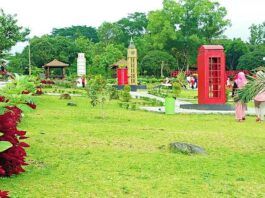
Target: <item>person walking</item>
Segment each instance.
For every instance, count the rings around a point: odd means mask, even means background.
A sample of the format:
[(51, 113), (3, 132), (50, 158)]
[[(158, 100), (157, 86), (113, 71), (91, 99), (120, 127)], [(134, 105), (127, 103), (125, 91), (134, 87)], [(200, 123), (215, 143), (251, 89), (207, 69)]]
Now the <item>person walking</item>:
[(84, 74), (81, 78), (82, 87), (85, 88), (86, 84), (86, 78)]
[[(254, 103), (256, 115), (257, 116), (256, 119), (257, 122), (261, 122), (264, 121), (264, 117), (265, 103), (265, 90), (257, 94), (254, 98)], [(263, 72), (262, 71), (258, 71), (260, 72), (257, 72), (257, 76), (258, 78), (260, 77), (264, 78), (265, 76)]]
[(247, 107), (246, 104), (241, 101), (240, 100), (236, 94), (237, 93), (235, 93), (237, 89), (241, 89), (247, 84), (247, 80), (244, 73), (243, 72), (239, 72), (235, 80), (233, 88), (233, 95), (235, 103), (235, 117), (238, 122), (245, 120), (246, 112)]

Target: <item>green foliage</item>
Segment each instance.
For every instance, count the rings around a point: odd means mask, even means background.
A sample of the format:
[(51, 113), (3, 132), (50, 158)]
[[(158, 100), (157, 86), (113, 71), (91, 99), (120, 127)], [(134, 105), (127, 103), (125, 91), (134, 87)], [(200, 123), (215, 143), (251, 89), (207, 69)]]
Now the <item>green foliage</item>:
[(123, 89), (124, 91), (129, 93), (131, 91), (131, 87), (129, 85), (125, 85)]
[(6, 102), (0, 102), (0, 115), (4, 114), (7, 110), (5, 107), (10, 106), (16, 106), (22, 110), (24, 112), (28, 112), (32, 110), (26, 103), (35, 103), (35, 99), (33, 98), (31, 94), (22, 94), (21, 95), (22, 91), (27, 90), (32, 92), (30, 93), (35, 93), (36, 90), (33, 82), (28, 82), (28, 78), (26, 77), (21, 77), (19, 78), (18, 78), (14, 81), (8, 84), (0, 89), (0, 96), (3, 96), (6, 100)]
[(91, 101), (90, 102), (93, 107), (97, 106), (99, 103), (102, 107), (108, 96), (107, 84), (105, 79), (100, 75), (96, 76), (95, 77), (95, 78), (90, 79), (88, 83), (87, 89), (88, 93), (88, 97), (89, 97)]
[(181, 87), (187, 86), (188, 85), (188, 81), (187, 83), (185, 72), (181, 71), (180, 71), (176, 77), (175, 81), (181, 85)]
[(236, 96), (234, 97), (238, 97), (238, 99), (246, 103), (253, 99), (258, 93), (265, 91), (265, 76), (263, 75), (257, 75), (256, 78), (249, 76), (248, 77), (248, 83), (242, 88), (244, 89), (237, 90)]
[(70, 26), (72, 27), (58, 28), (54, 28), (52, 31), (52, 36), (61, 36), (73, 39), (76, 39), (80, 37), (84, 37), (89, 40), (93, 42), (97, 42), (99, 41), (96, 28), (89, 26), (90, 27), (84, 26)]
[(106, 45), (109, 44), (119, 43), (120, 42), (120, 38), (122, 38), (123, 33), (121, 27), (119, 26), (115, 23), (103, 22), (99, 28), (98, 29), (98, 36), (101, 42), (105, 43)]
[(250, 38), (249, 40), (250, 44), (254, 45), (258, 45), (265, 44), (265, 20), (263, 23), (256, 25), (257, 24), (252, 24), (249, 29), (250, 29)]
[(231, 40), (227, 39), (224, 39), (220, 40), (216, 40), (212, 42), (215, 44), (219, 44), (224, 46), (226, 57), (226, 65), (227, 69), (232, 70), (236, 70), (238, 66), (239, 58), (249, 52), (249, 46), (244, 42), (240, 39), (235, 39)]
[[(9, 190), (11, 197), (31, 198), (42, 197), (99, 197), (194, 197), (198, 198), (213, 197), (261, 197), (265, 194), (264, 183), (265, 170), (264, 165), (265, 153), (263, 152), (265, 135), (264, 130), (264, 124), (255, 122), (255, 117), (249, 116), (245, 122), (240, 124), (234, 121), (234, 115), (214, 115), (178, 114), (170, 116), (142, 111), (129, 111), (119, 107), (116, 101), (107, 102), (105, 110), (108, 116), (104, 119), (97, 118), (101, 113), (100, 109), (87, 106), (87, 98), (76, 96), (75, 101), (79, 105), (75, 108), (66, 108), (65, 102), (51, 96), (41, 96), (38, 107), (38, 111), (28, 114), (18, 127), (23, 130), (30, 131), (30, 143), (31, 147), (28, 151), (27, 163), (29, 163), (26, 174), (8, 178), (0, 178), (1, 188)], [(180, 141), (196, 144), (203, 147), (210, 153), (206, 156), (186, 156), (170, 153), (167, 148), (168, 143)]]
[(91, 69), (91, 73), (94, 74), (101, 74), (106, 76), (110, 74), (110, 65), (116, 62), (123, 57), (123, 53), (119, 46), (112, 44), (105, 45), (102, 43), (96, 43), (95, 46), (93, 54), (93, 64)]
[(29, 32), (28, 28), (23, 30), (23, 28), (17, 25), (17, 21), (15, 17), (17, 17), (9, 14), (5, 14), (3, 10), (4, 9), (0, 9), (0, 53), (0, 57), (2, 57), (3, 53), (8, 50), (13, 46), (19, 41), (24, 41)]
[(160, 77), (161, 75), (165, 75), (168, 76), (170, 72), (171, 71), (175, 69), (176, 69), (176, 62), (173, 56), (164, 51), (154, 50), (156, 51), (152, 51), (148, 52), (146, 56), (142, 58), (141, 67), (142, 72), (144, 71), (148, 72), (145, 74), (151, 75), (155, 75), (153, 76)]
[(265, 46), (259, 46), (254, 49), (254, 51), (252, 51), (243, 55), (239, 58), (239, 62), (237, 68), (238, 69), (243, 69), (252, 70), (260, 66), (264, 66), (265, 64), (265, 62), (263, 60), (265, 53)]
[(181, 84), (177, 82), (175, 82), (174, 84), (173, 82), (172, 89), (173, 97), (178, 97), (181, 93), (182, 87), (181, 89)]
[(186, 70), (190, 68), (188, 67), (196, 63), (197, 50), (198, 46), (207, 41), (207, 43), (211, 42), (215, 38), (221, 36), (225, 29), (230, 24), (229, 20), (224, 19), (227, 13), (225, 8), (220, 6), (218, 3), (207, 0), (184, 0), (180, 2), (169, 0), (163, 0), (163, 9), (161, 10), (151, 12), (148, 16), (149, 23), (147, 28), (151, 32), (151, 36), (153, 40), (154, 46), (160, 49), (165, 49), (171, 52), (173, 51), (178, 63), (178, 67), (183, 67), (182, 65), (186, 66)]
[(122, 102), (129, 102), (131, 98), (130, 94), (131, 88), (129, 85), (125, 85), (122, 92), (121, 90), (120, 92), (120, 96), (119, 97)]
[[(74, 43), (70, 38), (59, 36), (53, 37), (45, 35), (39, 38), (38, 37), (34, 37), (30, 42), (31, 42), (31, 57), (32, 65), (36, 65), (40, 67), (49, 62), (55, 59), (62, 61), (62, 62), (71, 63), (75, 60), (77, 52), (78, 51)], [(26, 47), (23, 53), (27, 56), (28, 49)]]
[[(18, 53), (14, 56), (9, 56), (6, 58), (10, 61), (8, 65), (8, 71), (13, 73), (17, 73), (21, 75), (28, 74), (28, 58), (25, 56), (21, 54)], [(32, 70), (34, 68), (33, 66)]]
[(147, 25), (148, 23), (147, 18), (145, 13), (136, 12), (131, 14), (130, 14), (125, 18), (123, 18), (116, 23), (121, 29), (123, 33), (123, 38), (120, 40), (126, 45), (124, 46), (128, 46), (129, 42), (131, 37), (135, 38), (143, 35), (146, 34), (147, 29), (146, 31)]
[(119, 95), (117, 89), (116, 88), (112, 86), (108, 86), (109, 98), (110, 100), (114, 100), (119, 99)]
[[(0, 153), (6, 150), (11, 147), (12, 147), (12, 144), (10, 142), (6, 141), (0, 141)], [(3, 135), (0, 131), (0, 136), (2, 136)]]

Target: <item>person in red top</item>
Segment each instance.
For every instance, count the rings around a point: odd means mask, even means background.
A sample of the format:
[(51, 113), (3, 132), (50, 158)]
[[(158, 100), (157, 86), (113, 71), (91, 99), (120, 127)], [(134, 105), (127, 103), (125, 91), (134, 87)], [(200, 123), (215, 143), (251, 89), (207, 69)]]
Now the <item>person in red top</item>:
[(85, 87), (86, 79), (84, 74), (81, 78), (82, 85), (83, 89)]
[(13, 79), (16, 77), (12, 74), (13, 73), (7, 72), (6, 66), (6, 62), (5, 61), (1, 61), (0, 74), (3, 75), (6, 80), (7, 80), (9, 76)]

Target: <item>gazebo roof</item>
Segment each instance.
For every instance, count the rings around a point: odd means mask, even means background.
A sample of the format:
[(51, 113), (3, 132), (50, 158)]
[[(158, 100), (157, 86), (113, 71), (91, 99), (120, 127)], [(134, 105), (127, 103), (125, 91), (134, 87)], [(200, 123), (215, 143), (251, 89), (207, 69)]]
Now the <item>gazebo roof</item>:
[(44, 65), (44, 67), (66, 67), (70, 65), (65, 63), (64, 63), (55, 59), (54, 60)]
[(126, 66), (127, 66), (127, 60), (123, 59), (119, 60), (118, 62), (114, 63), (111, 65), (109, 66), (113, 67)]

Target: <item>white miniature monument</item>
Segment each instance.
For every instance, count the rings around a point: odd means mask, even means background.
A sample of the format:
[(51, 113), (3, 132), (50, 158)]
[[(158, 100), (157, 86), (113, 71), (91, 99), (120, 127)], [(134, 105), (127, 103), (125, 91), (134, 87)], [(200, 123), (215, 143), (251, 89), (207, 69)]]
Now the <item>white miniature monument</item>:
[(83, 53), (78, 53), (77, 64), (77, 71), (78, 81), (77, 85), (78, 87), (82, 87), (82, 76), (86, 75), (86, 61), (85, 54)]

